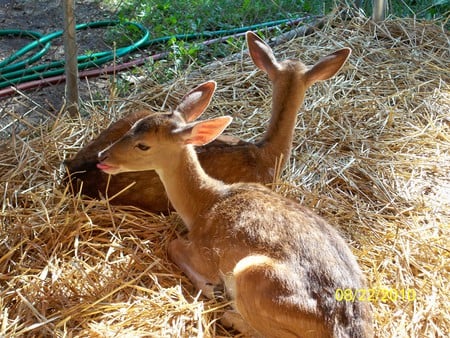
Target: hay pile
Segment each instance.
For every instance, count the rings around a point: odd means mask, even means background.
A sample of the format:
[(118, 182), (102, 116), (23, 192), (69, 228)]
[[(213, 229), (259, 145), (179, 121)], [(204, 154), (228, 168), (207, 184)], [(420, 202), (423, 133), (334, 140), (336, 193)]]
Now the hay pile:
[[(338, 77), (309, 89), (297, 127), (292, 159), (275, 188), (314, 209), (342, 231), (366, 274), (371, 289), (414, 290), (417, 299), (372, 299), (377, 337), (449, 337), (450, 251), (450, 105), (449, 42), (447, 33), (436, 24), (394, 19), (377, 26), (362, 17), (343, 22), (337, 15), (324, 28), (310, 36), (293, 40), (274, 48), (277, 58), (294, 57), (311, 64), (324, 54), (345, 46), (354, 49), (350, 61)], [(174, 106), (187, 89), (212, 78), (218, 82), (218, 90), (208, 111), (209, 116), (232, 115), (235, 120), (227, 132), (248, 139), (257, 139), (269, 118), (271, 92), (268, 78), (252, 64), (248, 55), (238, 58), (217, 62), (198, 71), (187, 71), (186, 76), (165, 87), (149, 83), (125, 100), (113, 104), (107, 114), (92, 101), (85, 104), (91, 118), (72, 122), (63, 114), (51, 125), (33, 128), (0, 144), (0, 192), (2, 199), (0, 225), (0, 336), (119, 337), (171, 337), (234, 336), (215, 322), (227, 304), (205, 300), (166, 257), (167, 243), (185, 230), (175, 214), (163, 217), (128, 208), (111, 207), (106, 201), (87, 201), (69, 195), (59, 184), (62, 162), (112, 121), (141, 105), (160, 109)]]

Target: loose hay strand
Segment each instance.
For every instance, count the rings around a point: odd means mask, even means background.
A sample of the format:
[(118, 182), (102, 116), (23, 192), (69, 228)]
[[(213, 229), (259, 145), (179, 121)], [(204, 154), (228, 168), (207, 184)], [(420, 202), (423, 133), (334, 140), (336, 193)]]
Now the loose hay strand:
[[(274, 47), (277, 58), (300, 58), (310, 65), (327, 53), (346, 46), (354, 50), (349, 62), (334, 79), (315, 85), (310, 89), (298, 118), (292, 158), (276, 183), (276, 190), (314, 209), (340, 230), (347, 239), (367, 277), (369, 289), (414, 290), (416, 299), (372, 300), (377, 337), (449, 337), (450, 252), (448, 241), (450, 234), (450, 107), (448, 32), (438, 23), (395, 18), (376, 24), (361, 16), (344, 22), (337, 13), (319, 30), (307, 37), (299, 37)], [(237, 333), (225, 330), (217, 321), (227, 304), (206, 300), (167, 258), (166, 247), (171, 240), (184, 233), (185, 229), (176, 215), (163, 217), (128, 207), (111, 207), (107, 201), (84, 201), (59, 185), (62, 161), (72, 155), (111, 122), (135, 109), (147, 107), (157, 110), (173, 108), (187, 90), (206, 80), (213, 79), (218, 83), (217, 92), (207, 112), (208, 116), (233, 115), (234, 121), (227, 132), (248, 140), (257, 140), (268, 124), (271, 98), (270, 81), (251, 62), (246, 53), (240, 56), (222, 60), (198, 69), (191, 67), (184, 76), (164, 86), (149, 81), (136, 88), (135, 92), (112, 105), (106, 114), (94, 101), (83, 105), (91, 118), (70, 120), (63, 112), (50, 126), (34, 127), (27, 121), (29, 129), (18, 133), (13, 141), (5, 140), (0, 144), (0, 194), (3, 198), (0, 217), (0, 336), (144, 337), (230, 337)]]

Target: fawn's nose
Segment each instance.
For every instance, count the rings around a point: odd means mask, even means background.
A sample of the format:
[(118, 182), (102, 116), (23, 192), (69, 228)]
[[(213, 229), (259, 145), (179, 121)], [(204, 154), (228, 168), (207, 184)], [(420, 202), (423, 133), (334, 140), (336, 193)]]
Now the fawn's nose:
[(105, 161), (108, 157), (107, 153), (104, 151), (100, 151), (98, 154), (98, 158), (99, 162), (101, 162)]

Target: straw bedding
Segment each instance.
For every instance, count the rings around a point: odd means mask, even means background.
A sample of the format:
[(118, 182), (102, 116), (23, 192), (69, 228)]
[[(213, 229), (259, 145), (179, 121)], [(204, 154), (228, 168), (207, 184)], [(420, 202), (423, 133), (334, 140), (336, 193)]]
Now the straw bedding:
[[(297, 126), (292, 158), (273, 188), (314, 209), (340, 230), (349, 243), (367, 277), (370, 289), (412, 290), (409, 299), (372, 299), (377, 337), (447, 337), (450, 333), (450, 267), (448, 239), (450, 235), (450, 139), (449, 36), (438, 24), (396, 19), (377, 25), (361, 17), (343, 21), (336, 15), (322, 29), (307, 37), (300, 37), (274, 47), (277, 58), (294, 57), (311, 64), (327, 53), (345, 46), (352, 47), (353, 53), (346, 67), (333, 79), (309, 89)], [(249, 140), (257, 139), (269, 119), (271, 92), (268, 78), (252, 64), (246, 53), (239, 57), (218, 61), (199, 70), (188, 69), (183, 77), (163, 87), (149, 81), (126, 98), (110, 102), (107, 112), (92, 100), (83, 104), (90, 117), (71, 120), (63, 113), (51, 124), (31, 128), (0, 143), (0, 192), (2, 199), (0, 225), (0, 336), (117, 337), (172, 337), (233, 336), (237, 332), (228, 332), (216, 321), (228, 303), (203, 299), (166, 256), (168, 242), (186, 231), (175, 213), (165, 218), (128, 207), (112, 207), (105, 201), (90, 201), (71, 195), (58, 183), (62, 174), (61, 162), (72, 155), (112, 121), (141, 106), (148, 106), (158, 110), (173, 108), (185, 91), (206, 80), (215, 79), (219, 88), (206, 115), (233, 115), (234, 121), (227, 132)]]

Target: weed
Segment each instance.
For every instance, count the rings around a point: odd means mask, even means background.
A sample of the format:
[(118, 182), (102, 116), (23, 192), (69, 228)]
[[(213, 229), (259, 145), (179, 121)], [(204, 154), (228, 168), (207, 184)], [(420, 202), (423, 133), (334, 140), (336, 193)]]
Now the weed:
[[(372, 11), (372, 0), (327, 0), (323, 1), (315, 0), (242, 0), (238, 1), (218, 0), (214, 1), (203, 0), (107, 0), (103, 1), (117, 11), (118, 18), (123, 21), (136, 21), (142, 24), (150, 30), (152, 39), (168, 36), (238, 28), (275, 20), (300, 17), (306, 14), (321, 15), (328, 13), (339, 4), (350, 6), (359, 3), (368, 16)], [(239, 51), (241, 45), (233, 41), (228, 41), (205, 48), (197, 41), (188, 42), (179, 38), (172, 38), (167, 41), (147, 48), (153, 53), (163, 50), (171, 52), (161, 67), (151, 64), (152, 74), (157, 74), (158, 81), (166, 81), (171, 79), (184, 68), (192, 64), (193, 60), (200, 65), (216, 58), (225, 56)], [(387, 0), (389, 14), (400, 17), (411, 16), (424, 19), (442, 19), (447, 20), (450, 12), (450, 0)], [(108, 34), (108, 40), (115, 40), (118, 47), (127, 45), (139, 38), (141, 33), (137, 30), (133, 32), (131, 26), (126, 26), (127, 31), (116, 29)]]

